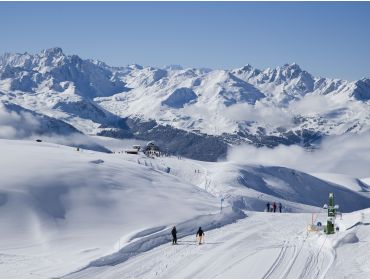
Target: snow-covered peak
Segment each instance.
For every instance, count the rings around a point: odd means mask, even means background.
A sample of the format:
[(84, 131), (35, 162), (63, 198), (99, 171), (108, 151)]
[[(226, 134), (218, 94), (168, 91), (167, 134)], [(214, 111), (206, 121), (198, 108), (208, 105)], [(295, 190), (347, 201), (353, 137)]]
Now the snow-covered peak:
[(263, 72), (264, 77), (262, 79), (263, 81), (268, 82), (273, 82), (279, 84), (286, 82), (288, 82), (294, 79), (296, 79), (302, 76), (311, 77), (312, 79), (312, 76), (307, 72), (302, 70), (298, 64), (294, 63), (290, 64), (285, 64), (282, 66), (277, 67), (272, 69), (270, 68), (265, 69)]
[(52, 48), (43, 50), (38, 54), (33, 55), (26, 52), (22, 54), (18, 53), (6, 53), (0, 57), (0, 66), (9, 66), (14, 67), (23, 68), (23, 70), (34, 70), (34, 68), (39, 69), (47, 67), (57, 66), (59, 62), (67, 57), (63, 52), (61, 48), (54, 47), (56, 48)]
[(253, 68), (254, 70), (254, 67), (248, 63), (249, 64), (247, 64), (241, 68), (241, 70), (250, 72)]
[(132, 64), (128, 65), (129, 68), (133, 70), (140, 70), (144, 69), (144, 67), (138, 64)]
[(64, 56), (64, 54), (62, 48), (58, 47), (55, 47), (51, 48), (45, 49), (41, 51), (41, 55), (49, 57)]
[(295, 62), (294, 62), (290, 64), (288, 63), (284, 64), (281, 68), (292, 70), (299, 71), (301, 72), (302, 70), (300, 66)]
[(260, 74), (261, 72), (261, 70), (256, 68), (249, 64), (248, 64), (244, 66), (243, 67), (232, 70), (231, 71), (231, 72), (241, 78), (245, 79), (249, 79), (254, 77)]
[(0, 56), (0, 69), (3, 68), (7, 66), (16, 67), (20, 67), (25, 68), (23, 67), (29, 68), (32, 63), (33, 56), (26, 52), (22, 54), (16, 53), (5, 53), (4, 55)]
[(91, 98), (99, 96), (107, 96), (127, 90), (124, 83), (114, 75), (112, 71), (106, 65), (88, 60), (84, 60), (76, 55), (65, 55), (61, 48), (56, 47), (41, 51), (41, 53), (33, 55), (27, 54), (7, 54), (1, 57), (0, 62), (0, 79), (10, 79), (10, 83), (9, 90), (35, 93), (48, 91), (55, 92), (64, 92), (67, 84), (73, 84), (76, 90), (75, 93), (87, 98)]
[(68, 58), (63, 52), (61, 48), (49, 48), (51, 49), (47, 49), (43, 50), (40, 54), (35, 55), (33, 62), (34, 66), (34, 70), (38, 71), (42, 73), (50, 72), (52, 69), (56, 67), (61, 66), (67, 62)]

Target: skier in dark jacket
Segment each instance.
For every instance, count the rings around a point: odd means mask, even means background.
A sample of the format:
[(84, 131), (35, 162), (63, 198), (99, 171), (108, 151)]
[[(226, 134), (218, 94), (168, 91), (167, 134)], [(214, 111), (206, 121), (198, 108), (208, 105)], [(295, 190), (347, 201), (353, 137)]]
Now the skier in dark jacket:
[(281, 214), (282, 210), (282, 203), (280, 201), (279, 206), (279, 211)]
[(273, 204), (273, 212), (277, 212), (276, 211), (277, 206), (275, 202)]
[(270, 212), (270, 204), (268, 201), (266, 205), (267, 211), (268, 212)]
[(197, 232), (196, 237), (199, 241), (199, 245), (203, 244), (201, 243), (204, 242), (204, 233), (202, 229), (201, 228), (200, 226)]
[(173, 245), (177, 245), (177, 231), (175, 226), (174, 226), (171, 232), (173, 238), (172, 243)]

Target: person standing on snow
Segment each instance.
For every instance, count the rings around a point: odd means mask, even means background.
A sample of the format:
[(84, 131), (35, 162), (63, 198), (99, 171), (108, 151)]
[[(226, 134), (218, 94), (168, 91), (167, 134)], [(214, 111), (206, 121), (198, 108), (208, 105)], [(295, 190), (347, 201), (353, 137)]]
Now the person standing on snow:
[(275, 214), (277, 206), (275, 202), (273, 204), (273, 211)]
[(177, 231), (175, 226), (174, 226), (171, 232), (173, 238), (172, 243), (173, 245), (177, 245)]
[(198, 235), (199, 237), (199, 245), (203, 244), (201, 243), (204, 242), (204, 233), (202, 229), (201, 228), (200, 226), (199, 228), (196, 235), (197, 241), (198, 239)]
[(279, 202), (279, 211), (281, 214), (282, 210), (282, 204), (283, 203)]
[(270, 204), (268, 201), (266, 205), (267, 211), (268, 212), (270, 212)]

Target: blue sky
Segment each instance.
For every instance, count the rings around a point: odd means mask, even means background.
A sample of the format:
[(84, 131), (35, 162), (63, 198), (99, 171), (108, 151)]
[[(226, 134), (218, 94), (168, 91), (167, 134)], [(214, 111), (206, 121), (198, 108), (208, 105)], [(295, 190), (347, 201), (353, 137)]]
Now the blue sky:
[(62, 47), (66, 54), (77, 54), (84, 58), (95, 58), (115, 66), (137, 63), (143, 65), (160, 66), (172, 64), (180, 64), (186, 67), (205, 67), (226, 69), (239, 67), (249, 63), (258, 68), (274, 67), (288, 63), (295, 62), (314, 75), (352, 80), (370, 76), (370, 2), (0, 2), (0, 53), (9, 52), (24, 52), (37, 53), (42, 49), (57, 46)]

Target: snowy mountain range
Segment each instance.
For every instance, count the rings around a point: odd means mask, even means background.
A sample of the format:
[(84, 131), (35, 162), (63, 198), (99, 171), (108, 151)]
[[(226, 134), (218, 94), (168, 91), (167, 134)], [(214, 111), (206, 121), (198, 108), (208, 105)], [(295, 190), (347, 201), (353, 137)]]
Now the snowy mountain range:
[(366, 78), (356, 81), (349, 81), (315, 77), (295, 64), (287, 64), (280, 67), (261, 70), (249, 65), (236, 69), (226, 70), (196, 69), (184, 69), (179, 66), (171, 66), (162, 68), (133, 65), (122, 67), (112, 67), (100, 61), (82, 59), (76, 55), (67, 55), (59, 48), (51, 48), (34, 55), (28, 54), (11, 54), (7, 53), (0, 57), (0, 101), (7, 104), (7, 112), (13, 111), (9, 104), (15, 104), (26, 110), (53, 118), (71, 126), (86, 134), (109, 136), (120, 138), (133, 138), (158, 141), (165, 150), (201, 160), (214, 160), (225, 155), (229, 144), (249, 143), (258, 146), (269, 146), (297, 144), (307, 147), (316, 146), (324, 136), (352, 133), (362, 133), (370, 130), (370, 79)]

